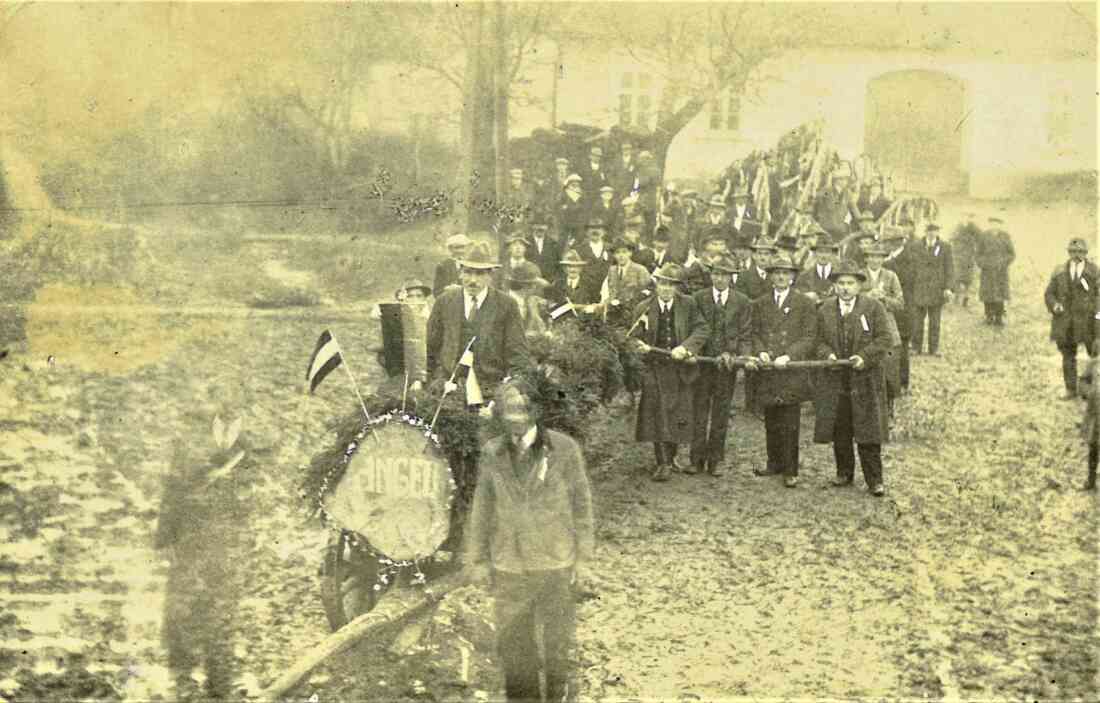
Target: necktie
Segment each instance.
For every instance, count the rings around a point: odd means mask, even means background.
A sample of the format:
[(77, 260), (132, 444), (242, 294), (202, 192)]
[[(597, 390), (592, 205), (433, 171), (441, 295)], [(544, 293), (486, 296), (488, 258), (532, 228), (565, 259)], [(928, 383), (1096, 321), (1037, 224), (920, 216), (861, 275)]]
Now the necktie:
[(1077, 281), (1080, 277), (1079, 264), (1075, 262), (1072, 266), (1072, 277), (1073, 281)]

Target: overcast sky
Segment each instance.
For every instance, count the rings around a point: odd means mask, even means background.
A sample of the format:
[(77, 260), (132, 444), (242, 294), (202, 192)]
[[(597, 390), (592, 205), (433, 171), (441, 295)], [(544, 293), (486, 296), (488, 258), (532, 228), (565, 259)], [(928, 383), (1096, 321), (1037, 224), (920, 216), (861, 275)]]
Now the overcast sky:
[[(283, 81), (314, 81), (325, 72), (324, 52), (332, 32), (332, 21), (348, 8), (340, 4), (81, 4), (37, 3), (26, 6), (6, 26), (0, 42), (0, 83), (6, 109), (44, 121), (43, 132), (106, 133), (137, 118), (152, 103), (167, 111), (215, 105), (237, 84), (253, 79), (259, 67)], [(832, 10), (850, 32), (828, 32), (830, 40), (842, 44), (880, 44), (944, 50), (971, 49), (1008, 59), (1036, 60), (1044, 55), (1096, 59), (1096, 5), (955, 3), (949, 4), (883, 3), (833, 6)], [(670, 11), (688, 12), (692, 4), (667, 4), (656, 7), (616, 5), (623, 18), (651, 16)], [(28, 112), (37, 102), (39, 113)]]

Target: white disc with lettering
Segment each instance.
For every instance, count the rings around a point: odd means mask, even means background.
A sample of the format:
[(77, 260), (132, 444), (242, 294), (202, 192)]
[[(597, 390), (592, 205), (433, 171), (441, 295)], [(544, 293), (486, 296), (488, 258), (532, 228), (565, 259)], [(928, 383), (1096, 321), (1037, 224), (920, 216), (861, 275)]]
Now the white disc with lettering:
[(435, 444), (425, 436), (423, 428), (407, 424), (400, 418), (393, 418), (386, 422), (376, 424), (349, 450), (346, 470), (337, 484), (324, 498), (324, 507), (329, 516), (339, 527), (358, 533), (378, 552), (393, 560), (420, 560), (432, 555), (448, 536), (450, 525), (450, 506), (454, 491), (448, 466)]

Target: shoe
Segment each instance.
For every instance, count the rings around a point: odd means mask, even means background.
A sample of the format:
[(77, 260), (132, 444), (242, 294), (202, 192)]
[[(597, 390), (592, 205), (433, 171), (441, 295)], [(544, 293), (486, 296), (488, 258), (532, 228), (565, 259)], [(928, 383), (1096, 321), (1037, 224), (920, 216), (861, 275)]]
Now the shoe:
[(834, 487), (847, 487), (852, 485), (854, 481), (854, 478), (844, 478), (839, 476), (832, 479), (830, 485)]
[(701, 462), (694, 462), (683, 468), (683, 473), (687, 475), (694, 475), (705, 471), (704, 464)]
[(885, 489), (883, 483), (878, 483), (871, 487), (870, 491), (873, 496), (880, 497), (885, 495)]
[(711, 462), (708, 466), (708, 473), (710, 476), (717, 477), (723, 476), (725, 474), (725, 470), (719, 465)]
[(670, 479), (669, 468), (667, 465), (658, 465), (651, 478), (654, 482), (665, 482)]
[(690, 461), (681, 458), (675, 455), (672, 460), (672, 469), (686, 473), (692, 473), (687, 470), (690, 466)]
[(764, 469), (754, 469), (753, 471), (754, 475), (759, 476), (767, 476), (776, 475), (782, 473), (780, 470), (769, 467)]
[(791, 475), (785, 477), (784, 482), (785, 487), (790, 488), (797, 487), (798, 483), (798, 477)]

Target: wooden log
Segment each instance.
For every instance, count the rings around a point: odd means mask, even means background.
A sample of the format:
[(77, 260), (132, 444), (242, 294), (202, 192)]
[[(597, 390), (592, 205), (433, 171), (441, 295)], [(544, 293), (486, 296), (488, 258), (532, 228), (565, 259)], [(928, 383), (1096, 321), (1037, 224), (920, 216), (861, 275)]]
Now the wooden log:
[[(778, 371), (786, 369), (831, 368), (841, 368), (853, 366), (849, 359), (827, 360), (814, 360), (790, 361), (784, 366), (779, 366), (772, 364), (765, 364), (755, 357), (736, 356), (733, 362), (735, 368), (744, 368), (748, 362), (755, 361), (761, 371)], [(699, 363), (716, 364), (720, 362), (720, 357), (693, 356), (681, 363)], [(651, 347), (648, 352), (671, 358), (671, 351)]]
[(258, 699), (268, 701), (279, 699), (296, 686), (321, 664), (331, 657), (350, 648), (365, 637), (404, 620), (422, 611), (443, 598), (449, 593), (464, 584), (461, 572), (443, 577), (427, 586), (393, 589), (382, 599), (374, 609), (359, 616), (315, 645), (277, 679), (259, 694)]

